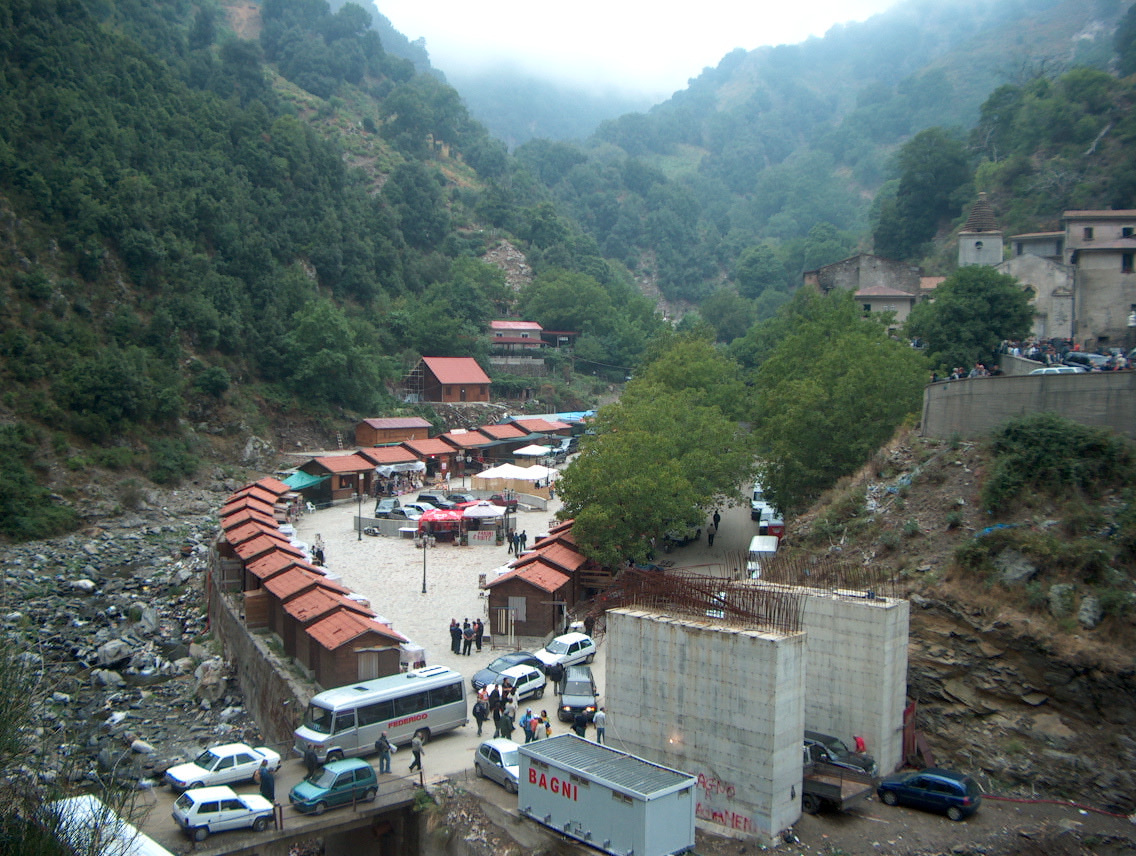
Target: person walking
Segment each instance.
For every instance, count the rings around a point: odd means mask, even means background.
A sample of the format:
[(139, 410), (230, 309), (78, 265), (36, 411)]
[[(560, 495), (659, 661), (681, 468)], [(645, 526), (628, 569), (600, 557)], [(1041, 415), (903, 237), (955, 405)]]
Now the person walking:
[(503, 708), (503, 702), (498, 688), (494, 686), (492, 692), (489, 694), (488, 703), (489, 710), (494, 720), (494, 737), (501, 737), (500, 726)]
[(561, 685), (565, 677), (565, 668), (560, 662), (555, 662), (545, 668), (548, 681), (554, 685), (554, 690), (558, 695), (563, 690)]
[(482, 737), (482, 732), (483, 726), (489, 715), (488, 706), (485, 700), (478, 699), (471, 710), (477, 724), (477, 735)]
[(519, 536), (519, 548), (518, 555), (524, 552), (527, 548), (527, 532), (523, 529)]
[[(501, 736), (506, 739), (511, 739), (514, 728), (514, 724), (513, 715), (510, 714), (509, 708), (502, 713), (501, 722)], [(513, 712), (515, 713), (515, 708)]]
[(546, 710), (542, 710), (540, 716), (542, 723), (541, 728), (536, 739), (542, 739), (552, 736), (552, 729), (551, 720)]
[(484, 623), (479, 617), (474, 624), (474, 640), (477, 652), (481, 653), (484, 634)]
[(454, 654), (460, 654), (462, 638), (462, 630), (456, 619), (452, 619), (449, 630), (451, 638), (451, 649)]
[(530, 726), (533, 716), (531, 708), (528, 708), (522, 716), (518, 723), (518, 724), (525, 736), (524, 742), (527, 744), (532, 741), (532, 736)]
[(721, 516), (717, 508), (712, 516), (713, 524), (716, 530), (720, 527)]
[(275, 803), (275, 779), (273, 771), (269, 769), (266, 760), (262, 760), (261, 764), (254, 777), (259, 786), (260, 794), (271, 803)]
[(541, 717), (537, 715), (533, 715), (529, 722), (526, 737), (526, 743), (533, 742), (539, 740), (544, 727)]
[(588, 721), (587, 716), (583, 711), (579, 711), (575, 715), (573, 723), (573, 730), (580, 738), (586, 738), (586, 733)]
[(465, 619), (462, 631), (463, 645), (462, 654), (467, 656), (470, 655), (474, 637), (474, 631), (468, 619)]
[(375, 741), (375, 747), (379, 755), (379, 774), (387, 774), (391, 773), (391, 745), (386, 731), (382, 731), (379, 739)]
[(408, 769), (413, 770), (417, 769), (421, 772), (422, 768), (423, 742), (420, 733), (416, 732), (411, 743), (411, 749), (414, 757)]
[(311, 777), (319, 767), (319, 763), (318, 758), (313, 749), (309, 746), (305, 750), (303, 754), (303, 759), (308, 777)]
[(516, 550), (516, 531), (511, 529), (507, 532), (508, 554), (514, 554)]
[(605, 744), (606, 720), (605, 707), (600, 707), (594, 716), (593, 721), (596, 731), (596, 742), (600, 744)]
[(715, 538), (717, 531), (717, 524), (712, 523), (707, 527), (708, 541), (708, 546), (712, 548), (714, 543)]

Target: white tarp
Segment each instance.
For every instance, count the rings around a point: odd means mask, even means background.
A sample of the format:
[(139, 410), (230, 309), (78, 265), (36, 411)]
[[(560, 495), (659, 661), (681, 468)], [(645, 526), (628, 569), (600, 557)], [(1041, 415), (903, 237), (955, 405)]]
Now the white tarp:
[(406, 462), (389, 465), (382, 465), (375, 468), (376, 473), (384, 477), (390, 477), (393, 473), (412, 472), (425, 472), (426, 466), (424, 462), (420, 461), (415, 461), (411, 462)]
[(550, 446), (537, 445), (533, 444), (516, 450), (512, 453), (517, 456), (536, 457), (545, 456), (551, 454), (554, 449)]
[(503, 506), (497, 506), (483, 500), (476, 505), (466, 507), (463, 511), (463, 516), (469, 518), (481, 518), (502, 517), (505, 513), (507, 509)]
[(538, 465), (523, 467), (507, 463), (478, 473), (472, 477), (476, 479), (513, 479), (533, 482), (551, 478), (554, 480), (558, 474), (557, 470)]

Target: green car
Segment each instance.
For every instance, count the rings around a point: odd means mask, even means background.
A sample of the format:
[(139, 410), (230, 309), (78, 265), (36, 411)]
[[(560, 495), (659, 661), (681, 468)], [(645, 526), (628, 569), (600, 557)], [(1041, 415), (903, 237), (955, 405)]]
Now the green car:
[(378, 785), (374, 770), (368, 762), (362, 759), (347, 759), (328, 763), (294, 786), (289, 793), (289, 801), (296, 810), (305, 813), (321, 814), (329, 808), (358, 801), (371, 802), (376, 798)]

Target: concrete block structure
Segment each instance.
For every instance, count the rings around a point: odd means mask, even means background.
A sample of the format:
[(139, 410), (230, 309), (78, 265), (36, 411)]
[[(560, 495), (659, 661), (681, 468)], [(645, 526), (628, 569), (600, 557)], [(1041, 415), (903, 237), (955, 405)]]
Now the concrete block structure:
[(851, 746), (855, 735), (865, 738), (868, 752), (876, 758), (881, 775), (892, 771), (902, 762), (902, 716), (906, 701), (909, 604), (905, 599), (869, 597), (857, 592), (846, 593), (794, 588), (795, 593), (804, 594), (801, 625), (806, 637), (807, 680), (805, 689), (804, 722), (807, 729), (839, 737)]
[(605, 702), (609, 716), (608, 740), (617, 746), (655, 762), (691, 772), (697, 777), (696, 812), (699, 822), (721, 831), (768, 840), (799, 819), (802, 775), (801, 744), (804, 728), (806, 681), (806, 642), (804, 633), (743, 629), (715, 619), (677, 618), (642, 609), (624, 608), (607, 612), (607, 682)]

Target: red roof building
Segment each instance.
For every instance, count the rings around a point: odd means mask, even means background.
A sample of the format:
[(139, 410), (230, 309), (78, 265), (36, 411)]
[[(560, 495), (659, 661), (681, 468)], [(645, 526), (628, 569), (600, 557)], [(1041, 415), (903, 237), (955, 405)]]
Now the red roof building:
[(398, 443), (408, 440), (416, 440), (428, 437), (432, 426), (430, 422), (420, 417), (391, 417), (366, 419), (357, 424), (355, 428), (355, 442), (358, 447), (370, 447)]
[(488, 402), (490, 398), (490, 379), (474, 358), (456, 357), (423, 357), (406, 379), (407, 392), (423, 401), (456, 402)]
[(323, 688), (342, 686), (359, 681), (398, 673), (400, 656), (399, 645), (407, 640), (388, 626), (361, 616), (350, 610), (340, 609), (307, 627), (309, 660), (304, 664), (311, 672), (315, 681)]
[(350, 499), (357, 493), (370, 495), (375, 464), (366, 457), (358, 453), (341, 455), (330, 455), (313, 458), (300, 466), (299, 470), (314, 476), (331, 476), (316, 487), (316, 493), (308, 495), (313, 498), (331, 500)]

